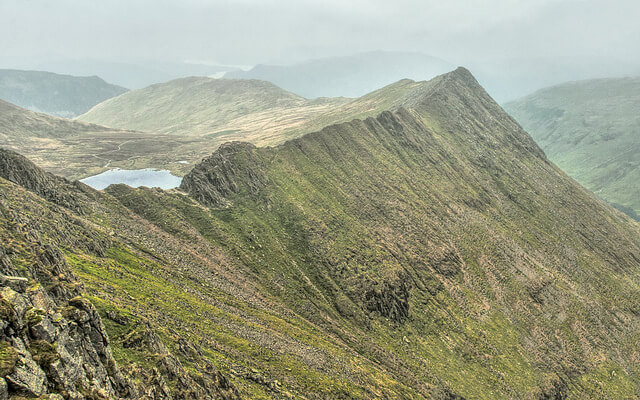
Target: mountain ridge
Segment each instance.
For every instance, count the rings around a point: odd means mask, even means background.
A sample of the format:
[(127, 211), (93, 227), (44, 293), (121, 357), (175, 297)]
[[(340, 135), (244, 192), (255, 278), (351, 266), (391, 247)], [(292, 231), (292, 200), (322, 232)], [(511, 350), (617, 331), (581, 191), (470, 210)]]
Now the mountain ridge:
[[(224, 80), (218, 81), (206, 78), (188, 78), (133, 91), (99, 105), (90, 113), (78, 119), (118, 128), (155, 130), (149, 134), (166, 133), (179, 144), (168, 154), (149, 154), (150, 159), (163, 159), (162, 165), (157, 163), (149, 166), (171, 170), (176, 175), (184, 175), (203, 157), (225, 142), (238, 140), (251, 142), (259, 146), (275, 145), (335, 123), (359, 118), (363, 119), (408, 103), (433, 83), (402, 80), (356, 99), (342, 98), (307, 100), (278, 88), (272, 84), (258, 81)], [(184, 89), (184, 82), (196, 82), (198, 95)], [(234, 94), (247, 85), (253, 88), (242, 95)], [(151, 107), (159, 109), (150, 114), (146, 110)], [(176, 160), (187, 160), (186, 164), (176, 162)], [(146, 157), (137, 159), (147, 162)], [(219, 88), (226, 88), (225, 93)]]
[[(584, 278), (578, 278), (573, 262), (560, 261), (554, 253), (565, 246), (586, 246), (596, 259), (604, 258), (607, 264), (602, 276), (619, 271), (621, 264), (635, 271), (640, 260), (637, 240), (638, 227), (569, 179), (546, 159), (539, 147), (521, 130), (520, 126), (504, 112), (491, 113), (500, 107), (494, 103), (470, 106), (468, 113), (460, 113), (458, 101), (473, 103), (473, 99), (463, 93), (473, 90), (458, 79), (444, 79), (428, 93), (429, 103), (417, 102), (422, 112), (430, 113), (429, 128), (439, 125), (436, 130), (453, 140), (449, 145), (434, 146), (439, 137), (428, 134), (423, 137), (425, 116), (400, 107), (395, 113), (384, 112), (377, 117), (329, 126), (320, 132), (312, 133), (271, 148), (258, 148), (241, 142), (224, 146), (185, 177), (182, 188), (205, 205), (232, 212), (242, 225), (253, 225), (240, 215), (248, 211), (280, 216), (274, 220), (266, 216), (265, 227), (278, 224), (277, 220), (286, 225), (300, 219), (311, 225), (297, 233), (313, 243), (311, 254), (335, 254), (323, 262), (329, 272), (332, 268), (344, 269), (346, 265), (340, 264), (340, 242), (352, 243), (349, 237), (361, 238), (373, 212), (393, 215), (393, 208), (385, 211), (385, 207), (373, 198), (385, 197), (384, 193), (394, 193), (388, 182), (403, 182), (406, 176), (393, 171), (401, 163), (364, 173), (358, 166), (363, 160), (371, 158), (373, 148), (394, 150), (377, 160), (379, 168), (385, 165), (385, 160), (393, 156), (393, 159), (405, 163), (406, 152), (429, 155), (427, 160), (417, 161), (418, 157), (404, 167), (415, 174), (415, 179), (426, 179), (430, 174), (418, 171), (426, 167), (437, 176), (444, 176), (458, 183), (441, 186), (445, 181), (440, 182), (435, 191), (438, 194), (428, 194), (435, 189), (421, 188), (418, 192), (428, 196), (433, 203), (427, 210), (439, 209), (447, 204), (454, 209), (430, 216), (433, 220), (426, 223), (433, 237), (446, 235), (437, 227), (449, 224), (465, 225), (479, 216), (486, 215), (472, 224), (490, 223), (483, 231), (496, 222), (488, 222), (496, 218), (507, 226), (516, 225), (533, 236), (527, 240), (503, 237), (493, 245), (501, 247), (520, 243), (509, 258), (531, 245), (531, 241), (545, 248), (547, 262), (560, 268), (547, 277), (539, 276), (524, 285), (533, 299), (533, 307), (557, 307), (552, 305), (554, 296), (573, 296), (554, 286), (552, 275), (569, 274), (568, 280), (579, 279), (571, 284), (586, 285)], [(387, 266), (365, 278), (356, 274), (350, 278), (359, 289), (348, 295), (356, 304), (364, 304), (365, 309), (401, 324), (417, 318), (411, 293), (422, 285), (416, 283), (404, 288), (400, 282), (419, 282), (414, 274), (423, 274), (410, 268), (388, 271)], [(461, 242), (457, 246), (448, 242), (442, 250), (430, 249), (435, 254), (426, 259), (438, 275), (445, 277), (445, 286), (453, 284), (449, 280), (475, 267), (470, 266), (469, 255), (480, 250), (458, 247), (470, 240), (480, 243), (486, 239), (472, 239), (463, 227), (456, 235)], [(601, 250), (591, 247), (597, 226), (607, 226), (618, 220), (634, 232), (624, 246), (611, 239)], [(546, 383), (549, 386), (540, 396), (567, 396), (574, 389), (568, 388), (565, 380), (574, 378), (557, 377)], [(338, 289), (339, 275), (323, 275), (313, 280), (322, 294)], [(590, 220), (577, 214), (577, 209), (595, 219), (588, 223), (590, 233), (582, 238), (573, 236), (572, 229), (586, 233), (584, 223)], [(519, 274), (534, 277), (537, 274), (522, 265), (520, 271), (504, 272), (501, 279), (513, 274), (517, 282)], [(537, 353), (548, 345), (540, 338), (529, 350)], [(358, 313), (345, 304), (337, 307), (344, 316)], [(546, 263), (542, 261), (513, 261), (526, 264), (535, 269)], [(345, 235), (340, 221), (350, 221), (351, 230)], [(553, 357), (544, 359), (562, 370), (562, 361), (552, 361)], [(398, 245), (388, 235), (383, 243), (388, 246)], [(356, 230), (357, 223), (350, 218), (362, 219), (364, 226)], [(464, 159), (455, 144), (464, 143)], [(454, 167), (456, 160), (464, 161), (467, 167)], [(389, 259), (397, 259), (402, 251), (398, 248)], [(260, 233), (253, 240), (262, 245), (260, 248), (270, 247), (260, 242)], [(335, 209), (348, 206), (345, 215)], [(419, 128), (420, 137), (408, 133)], [(505, 228), (492, 227), (493, 235)], [(569, 243), (559, 238), (563, 235), (571, 238)], [(336, 247), (323, 248), (334, 240)], [(420, 235), (409, 236), (418, 243)], [(393, 204), (410, 204), (418, 199)], [(389, 138), (393, 138), (398, 147), (391, 145)], [(311, 181), (311, 177), (318, 174), (321, 178)], [(416, 188), (407, 188), (407, 193), (415, 192)], [(291, 206), (276, 210), (291, 201)], [(473, 170), (482, 171), (474, 178)], [(327, 167), (339, 162), (341, 167)], [(555, 235), (550, 242), (545, 235)], [(465, 78), (464, 74), (448, 78)], [(482, 147), (482, 151), (474, 151), (474, 147)], [(532, 305), (521, 304), (521, 307), (530, 308)], [(476, 94), (483, 98), (485, 91)], [(314, 193), (309, 200), (306, 193)], [(448, 196), (455, 196), (442, 204)], [(562, 216), (553, 216), (561, 210)], [(364, 264), (373, 269), (371, 262)], [(413, 226), (420, 218), (411, 221)], [(493, 123), (491, 130), (486, 124)], [(610, 254), (608, 248), (616, 249)]]
[[(238, 186), (231, 176), (237, 172), (227, 169), (234, 158), (241, 158), (240, 165), (250, 168), (240, 173), (251, 182), (244, 182), (250, 187), (249, 191), (255, 193), (259, 186), (264, 186), (264, 182), (259, 178), (260, 172), (253, 168), (258, 161), (250, 155), (259, 149), (249, 142), (236, 141), (223, 144), (213, 155), (204, 159), (190, 172), (184, 178), (180, 188), (191, 194), (194, 198), (199, 198), (207, 205), (226, 204), (224, 196), (238, 191)], [(328, 126), (317, 132), (312, 132), (270, 148), (279, 148), (296, 145), (299, 141), (304, 141), (306, 136), (317, 136), (343, 125), (362, 123), (366, 124), (375, 121), (384, 121), (388, 124), (395, 124), (394, 114), (408, 115), (408, 109), (414, 108), (423, 109), (434, 109), (434, 103), (447, 102), (451, 104), (454, 97), (458, 100), (472, 96), (478, 96), (484, 102), (491, 98), (468, 70), (463, 67), (459, 67), (453, 71), (435, 78), (430, 81), (417, 82), (410, 80), (404, 80), (397, 83), (415, 84), (417, 87), (406, 96), (403, 103), (396, 103), (391, 110), (363, 120), (356, 119)], [(519, 137), (515, 143), (535, 154), (546, 162), (548, 161), (545, 155), (537, 145), (526, 135)], [(202, 191), (195, 188), (197, 181), (201, 182), (208, 179), (220, 186), (219, 190), (209, 191)], [(464, 115), (455, 110), (445, 115), (452, 119), (459, 119)], [(517, 124), (506, 113), (502, 112), (503, 123)], [(207, 166), (220, 170), (219, 174), (207, 177), (211, 172), (207, 170)], [(490, 100), (492, 111), (500, 106), (496, 103)], [(475, 117), (482, 112), (477, 109), (473, 109)]]

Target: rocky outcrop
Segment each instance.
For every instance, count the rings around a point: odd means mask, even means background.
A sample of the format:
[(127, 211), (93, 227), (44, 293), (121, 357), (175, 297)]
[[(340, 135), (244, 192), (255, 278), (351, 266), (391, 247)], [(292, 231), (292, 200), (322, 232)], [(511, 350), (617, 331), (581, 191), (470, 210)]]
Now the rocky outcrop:
[[(147, 346), (157, 363), (153, 369), (134, 365), (120, 368), (113, 357), (109, 339), (101, 318), (93, 304), (84, 295), (83, 286), (72, 271), (60, 249), (75, 246), (101, 258), (112, 244), (109, 238), (94, 230), (71, 210), (50, 205), (58, 217), (48, 228), (55, 229), (56, 240), (50, 237), (40, 220), (34, 221), (34, 205), (42, 201), (28, 193), (21, 193), (30, 205), (20, 210), (11, 206), (10, 195), (0, 194), (0, 400), (5, 396), (41, 397), (75, 399), (202, 399), (209, 398), (233, 400), (239, 398), (235, 387), (201, 356), (197, 364), (197, 374), (187, 370), (178, 358), (165, 347), (151, 326), (146, 326), (141, 344), (132, 336), (127, 344), (132, 348), (142, 345)], [(24, 171), (30, 164), (20, 165), (21, 156), (9, 153), (7, 160), (15, 158), (19, 164), (5, 169), (6, 177), (16, 172), (15, 180), (29, 184), (35, 193), (44, 198), (52, 187), (61, 190), (55, 195), (73, 196), (83, 203), (92, 195), (92, 190), (74, 186), (68, 182), (48, 175), (35, 166), (30, 178), (21, 175), (16, 171)], [(107, 318), (126, 324), (127, 318), (112, 312)], [(19, 192), (23, 190), (0, 179), (0, 183)]]
[(438, 387), (433, 391), (432, 396), (434, 400), (465, 400), (465, 398), (453, 392), (449, 389), (444, 387)]
[(83, 209), (78, 198), (69, 191), (90, 193), (85, 185), (77, 181), (72, 182), (44, 171), (23, 156), (12, 151), (0, 148), (0, 177), (16, 184), (36, 194), (53, 203), (77, 212), (83, 213)]
[[(235, 400), (240, 398), (236, 388), (218, 371), (209, 362), (204, 359), (202, 351), (184, 339), (178, 339), (178, 347), (183, 356), (196, 366), (199, 374), (195, 377), (187, 372), (182, 363), (162, 342), (151, 325), (148, 324), (129, 333), (125, 339), (124, 344), (125, 348), (140, 350), (144, 348), (145, 353), (152, 354), (156, 360), (155, 367), (149, 370), (135, 366), (127, 372), (132, 378), (143, 383), (141, 387), (143, 398), (159, 400), (164, 399), (212, 399)], [(175, 387), (172, 391), (169, 386)]]
[(365, 306), (368, 311), (373, 312), (397, 322), (401, 322), (408, 318), (410, 305), (409, 300), (409, 286), (406, 281), (396, 281), (394, 282), (381, 282), (370, 287), (364, 294), (365, 300)]
[(363, 309), (371, 315), (386, 318), (396, 323), (402, 323), (409, 317), (410, 309), (410, 296), (411, 284), (405, 271), (385, 271), (384, 277), (373, 276), (366, 274), (361, 274), (354, 277), (350, 296), (356, 303), (361, 305)]
[[(2, 275), (0, 279), (0, 354), (1, 364), (0, 399), (2, 394), (37, 397), (47, 394), (57, 394), (66, 398), (77, 399), (136, 398), (137, 393), (134, 387), (124, 379), (116, 366), (103, 325), (95, 309), (89, 301), (78, 296), (68, 299), (63, 293), (52, 294), (34, 280), (22, 277)], [(4, 248), (0, 248), (0, 256), (3, 266), (12, 266)], [(74, 294), (74, 289), (66, 294)]]
[[(127, 348), (146, 346), (151, 354), (155, 354), (156, 366), (149, 370), (135, 365), (120, 371), (112, 355), (107, 334), (100, 317), (90, 301), (79, 295), (66, 300), (65, 294), (57, 295), (50, 293), (34, 280), (16, 276), (0, 275), (0, 399), (6, 399), (10, 396), (38, 397), (48, 394), (50, 399), (58, 398), (75, 399), (110, 399), (117, 398), (157, 400), (166, 399), (217, 399), (232, 400), (239, 399), (238, 392), (231, 383), (200, 355), (198, 361), (205, 362), (196, 379), (186, 370), (180, 360), (166, 348), (149, 324), (139, 334), (128, 337)], [(5, 266), (11, 266), (11, 262), (0, 246), (0, 262)], [(78, 291), (72, 290), (67, 295)]]
[(200, 163), (188, 174), (184, 178), (179, 188), (188, 193), (195, 199), (205, 205), (215, 207), (227, 207), (232, 204), (231, 195), (245, 193), (251, 196), (257, 195), (267, 184), (267, 179), (264, 166), (258, 154), (257, 148), (252, 144), (245, 142), (231, 142), (223, 145), (215, 152)]
[[(57, 248), (45, 242), (41, 233), (34, 229), (25, 216), (2, 208), (0, 214), (4, 223), (0, 227), (2, 242), (0, 246), (0, 346), (1, 350), (0, 399), (5, 388), (8, 396), (37, 397), (47, 395), (51, 398), (81, 399), (138, 398), (138, 389), (121, 374), (112, 355), (108, 337), (100, 317), (91, 302), (83, 297), (82, 286), (72, 272), (63, 255)], [(15, 160), (17, 164), (4, 164), (4, 173), (11, 174), (23, 171), (27, 176), (18, 174), (13, 178), (23, 182), (43, 197), (53, 193), (58, 200), (74, 194), (59, 186), (60, 192), (48, 192), (50, 188), (69, 183), (48, 175), (37, 168), (28, 173), (30, 164), (20, 164), (21, 156), (9, 153), (9, 157), (0, 157), (2, 161)]]

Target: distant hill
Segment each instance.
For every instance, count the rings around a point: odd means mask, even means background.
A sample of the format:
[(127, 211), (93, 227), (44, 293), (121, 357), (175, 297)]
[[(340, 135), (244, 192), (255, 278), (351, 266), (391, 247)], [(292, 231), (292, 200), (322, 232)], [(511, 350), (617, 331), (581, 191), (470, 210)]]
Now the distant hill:
[(169, 153), (164, 154), (157, 160), (163, 163), (148, 166), (167, 168), (178, 175), (183, 175), (190, 170), (193, 164), (225, 142), (236, 140), (247, 141), (262, 146), (279, 144), (285, 141), (322, 128), (327, 125), (376, 115), (385, 110), (409, 102), (431, 83), (402, 80), (356, 99), (340, 98), (327, 98), (308, 100), (265, 81), (190, 77), (176, 80), (132, 91), (99, 104), (87, 113), (78, 117), (79, 120), (120, 129), (129, 129), (158, 134), (167, 134), (176, 144)]
[(539, 57), (517, 57), (480, 59), (474, 60), (471, 66), (478, 79), (492, 96), (501, 104), (521, 98), (543, 88), (564, 83), (564, 82), (602, 78), (607, 78), (634, 76), (640, 75), (640, 65), (635, 63), (626, 63), (619, 60), (601, 56), (569, 56), (561, 57), (553, 56)]
[(233, 66), (211, 65), (196, 63), (160, 61), (156, 60), (131, 62), (121, 61), (113, 61), (94, 59), (55, 59), (44, 62), (30, 61), (16, 61), (17, 65), (33, 65), (28, 69), (36, 69), (81, 76), (88, 75), (97, 75), (112, 83), (131, 89), (139, 89), (150, 85), (184, 77), (195, 76), (211, 76), (237, 69)]
[(416, 80), (426, 80), (453, 69), (454, 65), (440, 59), (419, 53), (375, 51), (340, 57), (325, 58), (312, 60), (297, 64), (284, 66), (272, 65), (259, 65), (248, 71), (232, 71), (225, 74), (225, 78), (259, 79), (269, 81), (287, 90), (307, 98), (328, 97), (358, 97), (379, 88), (405, 78)]
[(521, 99), (509, 103), (504, 106), (532, 136), (548, 155), (550, 159), (571, 176), (604, 199), (636, 218), (640, 211), (640, 78), (622, 78), (580, 81), (568, 83), (543, 89)]
[(56, 74), (49, 72), (0, 69), (0, 99), (7, 101), (22, 107), (56, 116), (69, 118), (74, 117), (87, 111), (95, 105), (105, 100), (126, 92), (125, 88), (107, 83), (102, 79), (96, 76), (82, 77)]
[(305, 108), (310, 102), (267, 82), (254, 80), (221, 80), (203, 77), (189, 77), (158, 84), (129, 92), (122, 96), (105, 101), (79, 117), (81, 121), (92, 122), (113, 127), (174, 134), (211, 134), (231, 121), (240, 117), (268, 110), (280, 113), (284, 110)]

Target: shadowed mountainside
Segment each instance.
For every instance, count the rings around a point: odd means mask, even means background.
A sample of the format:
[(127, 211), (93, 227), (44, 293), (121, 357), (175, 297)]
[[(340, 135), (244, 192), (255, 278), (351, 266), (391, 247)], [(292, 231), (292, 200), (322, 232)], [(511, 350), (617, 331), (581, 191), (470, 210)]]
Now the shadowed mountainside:
[(544, 89), (531, 95), (507, 104), (506, 108), (532, 136), (548, 155), (550, 159), (580, 183), (634, 218), (640, 219), (640, 160), (640, 119), (637, 114), (640, 107), (640, 78), (622, 78), (573, 82)]

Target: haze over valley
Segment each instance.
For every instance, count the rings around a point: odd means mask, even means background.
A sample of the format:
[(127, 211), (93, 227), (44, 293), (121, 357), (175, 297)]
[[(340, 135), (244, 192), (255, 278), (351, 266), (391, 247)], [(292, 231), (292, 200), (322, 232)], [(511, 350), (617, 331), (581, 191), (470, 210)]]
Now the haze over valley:
[(81, 2), (77, 0), (0, 2), (0, 281), (0, 399), (100, 400), (379, 399), (640, 399), (640, 51), (639, 3), (630, 1), (575, 0), (403, 1), (198, 0)]

